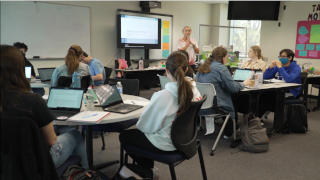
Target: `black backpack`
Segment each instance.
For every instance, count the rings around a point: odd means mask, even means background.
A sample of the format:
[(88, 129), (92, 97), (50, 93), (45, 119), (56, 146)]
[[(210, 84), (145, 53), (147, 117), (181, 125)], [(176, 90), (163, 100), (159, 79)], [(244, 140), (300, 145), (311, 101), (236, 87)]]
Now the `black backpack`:
[(287, 109), (287, 119), (284, 125), (283, 129), (283, 133), (292, 133), (290, 132), (297, 133), (307, 133), (305, 132), (309, 130), (308, 129), (307, 114), (305, 106), (301, 104), (291, 104)]
[(65, 171), (61, 180), (102, 180), (99, 174), (96, 172), (89, 169), (85, 169), (76, 165), (72, 165)]

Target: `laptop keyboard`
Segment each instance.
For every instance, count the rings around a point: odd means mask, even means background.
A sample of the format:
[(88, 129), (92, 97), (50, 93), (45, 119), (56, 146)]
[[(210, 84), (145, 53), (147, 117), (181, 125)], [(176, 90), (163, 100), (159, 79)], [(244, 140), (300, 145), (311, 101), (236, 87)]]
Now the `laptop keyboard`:
[(116, 105), (111, 107), (107, 109), (107, 111), (118, 112), (127, 113), (125, 112), (130, 112), (137, 109), (141, 108), (142, 106), (127, 104), (118, 104), (120, 105)]
[(70, 117), (78, 113), (76, 112), (66, 112), (68, 111), (64, 112), (56, 111), (52, 111), (52, 113), (53, 113), (55, 117), (65, 116)]

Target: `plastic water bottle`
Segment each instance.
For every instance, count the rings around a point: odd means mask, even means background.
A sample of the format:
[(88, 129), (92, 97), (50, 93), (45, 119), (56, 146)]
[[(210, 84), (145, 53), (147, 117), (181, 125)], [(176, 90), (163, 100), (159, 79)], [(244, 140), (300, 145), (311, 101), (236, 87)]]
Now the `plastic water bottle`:
[(89, 86), (87, 91), (86, 94), (87, 107), (87, 111), (93, 111), (94, 109), (94, 93), (92, 88), (90, 87), (92, 86)]
[(81, 77), (79, 73), (75, 72), (74, 72), (72, 76), (72, 87), (75, 88), (81, 88)]
[(123, 88), (121, 82), (117, 82), (117, 86), (116, 84), (117, 89), (121, 95), (122, 93), (123, 95)]
[(263, 75), (262, 71), (257, 71), (255, 74), (255, 88), (260, 88), (262, 86), (263, 82)]
[(139, 63), (139, 70), (143, 70), (144, 68), (144, 64), (142, 63), (144, 63), (141, 57), (138, 63)]

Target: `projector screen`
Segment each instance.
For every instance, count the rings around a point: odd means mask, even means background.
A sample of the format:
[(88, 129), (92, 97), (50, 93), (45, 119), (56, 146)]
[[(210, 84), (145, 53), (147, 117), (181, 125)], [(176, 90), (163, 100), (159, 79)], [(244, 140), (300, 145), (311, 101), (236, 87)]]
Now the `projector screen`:
[(117, 42), (117, 48), (134, 49), (161, 49), (161, 20), (158, 18), (147, 17), (128, 15), (119, 14), (117, 18), (118, 27)]

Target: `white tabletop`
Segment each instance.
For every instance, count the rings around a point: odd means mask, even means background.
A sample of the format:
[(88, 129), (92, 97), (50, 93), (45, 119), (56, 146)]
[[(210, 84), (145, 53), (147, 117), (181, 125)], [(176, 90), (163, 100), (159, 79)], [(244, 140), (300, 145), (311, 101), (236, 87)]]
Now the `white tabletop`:
[(260, 90), (271, 89), (275, 89), (289, 87), (293, 87), (293, 88), (301, 86), (301, 84), (295, 83), (271, 83), (269, 84), (262, 84), (262, 85), (259, 89), (255, 88), (252, 88), (248, 87), (250, 88), (247, 87), (240, 91), (255, 91)]
[[(146, 108), (148, 106), (144, 106), (144, 107), (126, 114), (114, 113), (112, 112), (102, 120), (101, 120), (99, 124), (106, 124), (111, 123), (124, 121), (136, 118), (139, 118), (142, 113)], [(54, 120), (53, 123), (55, 125), (94, 125), (96, 124), (89, 123), (62, 121)], [(123, 94), (121, 96), (124, 102), (126, 100), (140, 101), (144, 101), (149, 102), (149, 100), (141, 97), (131, 95), (127, 95)], [(103, 111), (102, 108), (103, 107), (95, 107), (95, 111)], [(83, 107), (83, 111), (85, 109), (84, 105)]]
[(150, 71), (163, 70), (164, 72), (165, 68), (161, 67), (158, 68), (145, 68), (141, 70), (137, 69), (130, 70), (122, 69), (115, 69), (115, 71), (128, 72), (133, 72), (146, 71)]
[(31, 89), (32, 88), (38, 88), (51, 87), (51, 83), (49, 82), (44, 82), (46, 83), (39, 81), (41, 80), (37, 79), (36, 82), (30, 82)]

